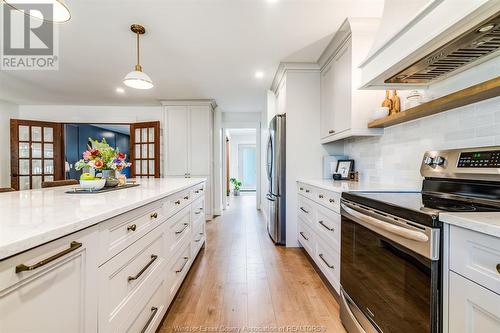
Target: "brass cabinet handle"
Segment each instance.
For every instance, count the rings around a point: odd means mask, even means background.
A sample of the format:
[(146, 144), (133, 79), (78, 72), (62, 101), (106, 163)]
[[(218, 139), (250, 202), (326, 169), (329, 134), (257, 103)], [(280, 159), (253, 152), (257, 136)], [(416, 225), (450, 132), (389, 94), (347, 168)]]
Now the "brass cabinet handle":
[(324, 227), (326, 229), (330, 231), (334, 231), (336, 229), (334, 228), (328, 227), (327, 224), (326, 226), (322, 220), (318, 222), (318, 223)]
[(309, 211), (308, 211), (302, 207), (299, 208), (304, 212), (304, 213), (309, 214)]
[(195, 240), (195, 242), (200, 242), (202, 238), (201, 236), (200, 239)]
[(127, 231), (136, 231), (136, 224), (132, 224), (130, 225), (127, 226)]
[(200, 232), (199, 235), (204, 235), (204, 233), (202, 232)]
[(134, 276), (129, 276), (128, 278), (128, 282), (135, 280), (136, 280), (149, 268), (158, 257), (157, 255), (151, 255), (151, 259), (138, 273)]
[(142, 327), (141, 333), (145, 333), (149, 327), (149, 326), (156, 315), (158, 311), (158, 308), (153, 306), (152, 308), (151, 306), (151, 314), (148, 320), (143, 328)]
[(189, 225), (188, 223), (184, 223), (184, 227), (181, 229), (177, 231), (175, 231), (176, 236), (177, 234), (181, 234)]
[(184, 199), (184, 200), (188, 200), (189, 198), (189, 196), (185, 196)]
[(47, 264), (73, 251), (74, 251), (82, 246), (82, 243), (76, 242), (77, 241), (72, 241), (69, 248), (58, 253), (46, 259), (42, 260), (37, 263), (32, 265), (28, 265), (22, 264), (16, 266), (15, 273), (19, 273), (23, 271), (29, 271), (34, 270)]
[(181, 267), (181, 268), (175, 271), (175, 273), (179, 273), (183, 271), (189, 260), (189, 257), (184, 257), (185, 262), (184, 263)]
[(306, 188), (305, 192), (308, 193), (311, 191), (307, 189)]
[(299, 190), (302, 191), (305, 189), (302, 187), (300, 187)]
[(200, 191), (203, 191), (205, 189), (201, 188), (200, 187)]
[(335, 199), (330, 198), (329, 201), (331, 203), (335, 203)]
[(317, 196), (321, 199), (325, 197), (321, 194), (320, 194)]
[(329, 130), (328, 133), (331, 134), (335, 133), (335, 130)]
[(197, 195), (200, 191), (199, 190), (195, 190), (195, 192)]
[(497, 272), (500, 274), (500, 263), (496, 265)]
[(194, 213), (197, 215), (201, 213), (201, 210), (198, 211)]
[(154, 219), (158, 218), (158, 214), (159, 213), (155, 212), (151, 214), (150, 213), (150, 218), (153, 219)]
[(319, 256), (322, 260), (329, 268), (334, 269), (334, 266), (329, 264), (325, 259), (322, 253), (320, 253)]
[(182, 201), (178, 200), (174, 202), (176, 205), (180, 205), (182, 203), (180, 202)]
[(300, 234), (304, 239), (308, 241), (309, 239), (309, 238), (305, 236), (303, 232), (300, 232)]

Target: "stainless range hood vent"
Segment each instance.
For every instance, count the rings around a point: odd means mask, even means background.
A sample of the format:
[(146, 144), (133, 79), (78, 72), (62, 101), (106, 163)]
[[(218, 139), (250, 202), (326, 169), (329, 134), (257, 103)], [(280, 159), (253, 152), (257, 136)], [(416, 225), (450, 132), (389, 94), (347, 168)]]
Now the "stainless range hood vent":
[(486, 20), (469, 31), (456, 38), (420, 60), (385, 81), (385, 83), (397, 83), (424, 84), (439, 80), (453, 74), (457, 70), (469, 65), (478, 60), (499, 50), (500, 48), (500, 13), (496, 13), (493, 17)]

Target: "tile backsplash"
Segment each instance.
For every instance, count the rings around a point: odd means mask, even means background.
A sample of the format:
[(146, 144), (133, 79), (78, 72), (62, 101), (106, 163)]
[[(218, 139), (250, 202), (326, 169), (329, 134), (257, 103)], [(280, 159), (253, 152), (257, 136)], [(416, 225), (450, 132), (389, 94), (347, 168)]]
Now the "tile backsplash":
[(354, 160), (361, 179), (372, 182), (393, 184), (398, 183), (413, 184), (419, 188), (422, 179), (419, 172), (421, 160), (425, 151), (455, 148), (500, 145), (500, 97), (491, 99), (421, 119), (387, 128), (382, 136), (350, 139), (345, 142), (345, 154)]

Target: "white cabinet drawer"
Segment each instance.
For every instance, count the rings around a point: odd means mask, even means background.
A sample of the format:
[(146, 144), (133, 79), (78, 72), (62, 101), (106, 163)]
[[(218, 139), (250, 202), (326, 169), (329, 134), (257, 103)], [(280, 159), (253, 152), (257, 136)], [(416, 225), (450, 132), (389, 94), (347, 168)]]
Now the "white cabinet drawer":
[(495, 237), (469, 230), (453, 226), (450, 226), (450, 269), (474, 281), (483, 286), (500, 294), (500, 239)]
[(122, 214), (103, 223), (99, 224), (100, 234), (100, 264), (105, 262), (153, 229), (157, 227), (169, 217), (162, 208), (164, 201), (160, 200), (147, 205)]
[(453, 272), (450, 272), (449, 321), (449, 333), (487, 333), (500, 332), (500, 295), (488, 290), (469, 280)]
[(190, 219), (191, 213), (190, 207), (186, 207), (179, 212), (167, 221), (168, 227), (168, 237), (167, 237), (169, 246), (167, 254), (168, 257), (172, 256), (184, 243), (188, 243), (190, 239), (192, 227)]
[(305, 222), (309, 224), (309, 226), (313, 227), (314, 226), (315, 218), (315, 203), (309, 199), (299, 195), (298, 198), (298, 207), (297, 205), (298, 212), (298, 216)]
[(99, 326), (101, 332), (113, 332), (128, 315), (129, 310), (135, 307), (146, 290), (154, 280), (160, 279), (164, 273), (168, 259), (165, 257), (167, 242), (165, 230), (160, 229), (166, 229), (166, 223), (160, 228), (148, 234), (109, 261), (99, 268)]
[[(97, 282), (98, 236), (97, 226), (87, 229), (51, 242), (7, 259), (0, 261), (0, 332), (46, 333), (61, 332), (76, 332), (84, 333), (97, 331), (97, 293), (95, 289)], [(30, 266), (32, 270), (23, 270)]]
[(341, 215), (334, 212), (319, 205), (317, 208), (316, 218), (315, 229), (320, 236), (327, 240), (330, 246), (340, 251), (340, 237), (341, 219)]
[(314, 259), (316, 263), (319, 267), (330, 283), (339, 294), (340, 291), (340, 257), (339, 252), (330, 247), (327, 243), (320, 239), (316, 239), (316, 255)]
[(194, 186), (191, 190), (191, 194), (193, 199), (195, 199), (203, 195), (205, 191), (205, 183), (204, 183)]
[(298, 237), (299, 241), (309, 254), (313, 259), (315, 255), (315, 243), (314, 234), (310, 228), (299, 218), (298, 231)]
[(166, 199), (163, 205), (163, 209), (166, 215), (171, 216), (181, 209), (187, 206), (192, 200), (191, 191), (192, 190), (188, 189), (170, 196)]
[(144, 333), (155, 333), (165, 313), (168, 306), (166, 299), (165, 293), (167, 281), (163, 279), (160, 284), (154, 285), (153, 294), (147, 301), (145, 306), (138, 310), (131, 312), (132, 323), (128, 320), (121, 325), (116, 332), (120, 332), (135, 333), (139, 332)]
[(197, 226), (193, 233), (191, 246), (192, 250), (192, 258), (194, 259), (205, 242), (206, 240), (204, 224), (200, 224), (202, 225)]
[(204, 210), (204, 198), (202, 197), (200, 197), (194, 201), (191, 206), (192, 220), (193, 221), (198, 221), (201, 217), (204, 221), (205, 218)]
[(169, 301), (173, 299), (189, 269), (192, 261), (191, 248), (190, 244), (188, 243), (178, 252), (168, 270), (167, 275), (168, 286), (167, 293), (167, 298)]

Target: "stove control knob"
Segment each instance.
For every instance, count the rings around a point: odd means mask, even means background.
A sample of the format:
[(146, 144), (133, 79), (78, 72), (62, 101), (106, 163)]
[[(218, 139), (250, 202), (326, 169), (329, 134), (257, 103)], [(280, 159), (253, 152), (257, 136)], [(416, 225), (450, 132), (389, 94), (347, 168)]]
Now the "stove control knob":
[(437, 156), (434, 160), (434, 164), (438, 165), (439, 166), (443, 165), (445, 162), (445, 158), (441, 157), (442, 156)]
[(430, 157), (431, 156), (426, 156), (424, 159), (423, 163), (426, 165), (430, 166), (434, 164), (434, 158)]

